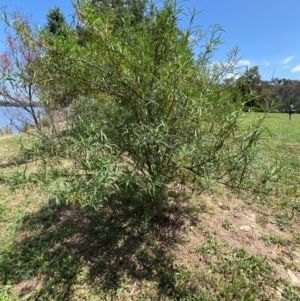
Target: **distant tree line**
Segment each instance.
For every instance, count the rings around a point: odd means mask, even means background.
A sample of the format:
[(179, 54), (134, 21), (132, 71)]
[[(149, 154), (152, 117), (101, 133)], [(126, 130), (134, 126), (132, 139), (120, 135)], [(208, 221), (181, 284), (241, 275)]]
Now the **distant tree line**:
[(263, 80), (259, 72), (259, 67), (255, 66), (250, 68), (237, 79), (226, 79), (227, 84), (231, 82), (234, 92), (236, 100), (244, 101), (245, 105), (245, 109), (251, 109), (260, 111), (283, 112), (287, 112), (288, 108), (291, 103), (296, 107), (300, 108), (300, 81), (298, 80), (273, 78), (270, 80)]

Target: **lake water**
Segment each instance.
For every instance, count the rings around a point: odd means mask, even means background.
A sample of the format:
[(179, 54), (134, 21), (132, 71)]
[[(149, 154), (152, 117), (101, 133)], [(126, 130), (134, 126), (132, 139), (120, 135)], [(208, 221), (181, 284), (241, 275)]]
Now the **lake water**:
[(2, 127), (6, 125), (9, 125), (10, 123), (10, 122), (7, 117), (7, 108), (5, 107), (0, 107), (0, 127)]
[(16, 127), (22, 127), (20, 126), (26, 122), (30, 124), (32, 121), (32, 117), (31, 119), (30, 114), (23, 109), (22, 108), (10, 107), (1, 107), (0, 105), (0, 127), (2, 127), (7, 126), (5, 125), (11, 126), (12, 123), (16, 125), (16, 126), (15, 128), (13, 125), (12, 128), (13, 133), (18, 133), (19, 131)]

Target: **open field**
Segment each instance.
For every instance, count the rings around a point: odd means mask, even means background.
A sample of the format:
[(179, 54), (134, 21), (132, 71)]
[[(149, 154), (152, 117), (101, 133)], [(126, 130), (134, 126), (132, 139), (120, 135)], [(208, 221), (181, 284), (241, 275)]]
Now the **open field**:
[[(194, 195), (184, 194), (184, 187), (178, 187), (178, 194), (166, 211), (165, 219), (159, 222), (149, 216), (143, 208), (122, 209), (112, 205), (98, 212), (75, 205), (58, 207), (48, 203), (46, 196), (40, 193), (36, 187), (17, 188), (13, 193), (4, 182), (0, 184), (0, 301), (25, 300), (204, 300), (269, 300), (296, 301), (300, 299), (300, 115), (295, 115), (288, 121), (288, 114), (269, 114), (264, 122), (266, 129), (264, 138), (259, 146), (259, 156), (272, 164), (275, 158), (283, 160), (282, 177), (274, 186), (270, 195), (264, 198), (254, 198), (250, 195), (241, 197), (221, 187), (217, 187), (203, 195)], [(0, 136), (0, 175), (10, 174), (17, 169), (22, 170), (27, 164), (29, 169), (34, 169), (34, 162), (23, 161), (17, 146), (22, 134), (6, 136)]]

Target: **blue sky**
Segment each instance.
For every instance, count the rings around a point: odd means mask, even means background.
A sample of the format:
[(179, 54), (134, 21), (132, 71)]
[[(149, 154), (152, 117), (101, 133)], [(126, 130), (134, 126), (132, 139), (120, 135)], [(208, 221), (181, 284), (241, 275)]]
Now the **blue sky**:
[[(182, 1), (178, 4), (185, 10), (196, 8), (200, 12), (196, 17), (194, 21), (194, 25), (200, 25), (205, 31), (209, 26), (217, 24), (221, 25), (224, 30), (222, 37), (224, 42), (219, 48), (216, 54), (216, 60), (221, 60), (225, 59), (226, 55), (233, 47), (238, 46), (240, 50), (239, 54), (241, 66), (258, 66), (263, 80), (270, 80), (274, 73), (274, 77), (294, 79), (300, 80), (300, 0), (189, 0), (187, 1)], [(73, 10), (71, 0), (0, 0), (0, 7), (6, 6), (6, 11), (9, 12), (16, 10), (30, 16), (37, 24), (44, 25), (46, 22), (45, 16), (51, 7), (59, 6), (70, 22)], [(2, 22), (0, 25), (0, 49), (3, 49), (2, 42), (4, 38), (4, 26)], [(187, 17), (182, 16), (181, 27), (183, 28), (187, 26)]]

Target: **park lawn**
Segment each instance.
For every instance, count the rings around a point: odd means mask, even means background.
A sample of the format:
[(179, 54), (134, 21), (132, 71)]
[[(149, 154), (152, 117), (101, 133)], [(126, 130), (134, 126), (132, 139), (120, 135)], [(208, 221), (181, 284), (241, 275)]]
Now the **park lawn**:
[[(293, 115), (292, 120), (288, 120), (288, 114), (268, 114), (264, 122), (266, 130), (258, 148), (259, 156), (271, 164), (277, 159), (281, 160), (283, 176), (274, 185), (271, 195), (259, 199), (246, 194), (240, 196), (219, 186), (202, 195), (191, 195), (182, 187), (178, 187), (178, 195), (172, 199), (170, 208), (166, 208), (166, 218), (159, 222), (147, 215), (143, 208), (129, 208), (125, 210), (110, 205), (97, 212), (76, 205), (58, 206), (47, 202), (47, 196), (40, 193), (37, 187), (21, 187), (12, 192), (4, 181), (0, 182), (0, 300), (195, 300), (300, 300), (300, 205), (299, 201), (300, 133), (300, 115)], [(0, 136), (0, 176), (10, 174), (27, 166), (28, 170), (34, 170), (34, 162), (23, 160), (18, 149), (18, 142), (22, 135)], [(260, 113), (252, 113), (247, 118), (255, 118)]]
[(0, 135), (0, 144), (1, 150), (0, 157), (0, 161), (2, 165), (6, 162), (8, 161), (12, 161), (18, 158), (19, 153), (19, 149), (20, 139), (25, 136), (21, 134), (14, 134), (10, 135)]

